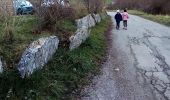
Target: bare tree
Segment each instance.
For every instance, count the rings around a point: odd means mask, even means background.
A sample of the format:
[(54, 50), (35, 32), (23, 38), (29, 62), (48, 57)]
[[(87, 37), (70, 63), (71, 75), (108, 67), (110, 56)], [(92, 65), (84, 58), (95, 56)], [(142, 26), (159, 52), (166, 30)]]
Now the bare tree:
[(85, 5), (86, 5), (86, 7), (89, 13), (96, 13), (101, 12), (104, 6), (104, 0), (83, 0)]

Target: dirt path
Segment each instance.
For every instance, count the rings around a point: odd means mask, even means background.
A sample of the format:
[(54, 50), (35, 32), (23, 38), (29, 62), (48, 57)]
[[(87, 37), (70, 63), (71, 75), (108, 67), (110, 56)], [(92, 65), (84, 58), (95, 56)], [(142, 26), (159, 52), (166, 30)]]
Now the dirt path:
[[(136, 16), (130, 15), (128, 30), (117, 30), (113, 29), (111, 38), (113, 38), (112, 47), (109, 51), (109, 54), (107, 60), (103, 65), (102, 70), (102, 74), (94, 78), (92, 84), (84, 89), (82, 99), (85, 100), (170, 100), (170, 28), (148, 20), (141, 18)], [(115, 13), (113, 12), (108, 12), (114, 22), (114, 17)]]

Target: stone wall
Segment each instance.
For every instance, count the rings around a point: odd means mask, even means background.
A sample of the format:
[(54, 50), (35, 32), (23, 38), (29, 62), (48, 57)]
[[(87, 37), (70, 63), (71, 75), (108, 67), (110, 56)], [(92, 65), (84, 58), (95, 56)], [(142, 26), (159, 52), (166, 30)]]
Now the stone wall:
[(91, 14), (88, 15), (80, 19), (76, 20), (77, 26), (77, 28), (86, 27), (90, 28), (91, 27), (95, 26), (96, 22), (95, 24), (95, 21), (91, 15)]
[(70, 47), (69, 45), (70, 50), (72, 50), (79, 47), (90, 35), (90, 28), (94, 26), (98, 23), (101, 22), (101, 18), (99, 14), (90, 14), (80, 19), (76, 20), (78, 30), (77, 28), (77, 30), (74, 35), (70, 37)]
[(78, 30), (74, 33), (77, 35), (70, 37), (70, 50), (72, 50), (79, 47), (81, 44), (82, 43), (87, 39), (85, 38), (88, 38), (90, 34), (90, 30), (86, 27), (84, 27), (77, 29)]
[(101, 22), (101, 18), (100, 14), (93, 14), (93, 17), (96, 23), (100, 23)]
[(107, 12), (103, 13), (100, 14), (101, 18), (101, 19), (105, 19), (107, 16)]
[(31, 75), (32, 73), (38, 69), (42, 69), (42, 68), (52, 57), (58, 48), (59, 41), (57, 37), (55, 36), (51, 36), (46, 38), (41, 38), (36, 41), (35, 41), (29, 45), (29, 46), (25, 51), (23, 54), (18, 66), (18, 69), (20, 73), (22, 78), (24, 78)]

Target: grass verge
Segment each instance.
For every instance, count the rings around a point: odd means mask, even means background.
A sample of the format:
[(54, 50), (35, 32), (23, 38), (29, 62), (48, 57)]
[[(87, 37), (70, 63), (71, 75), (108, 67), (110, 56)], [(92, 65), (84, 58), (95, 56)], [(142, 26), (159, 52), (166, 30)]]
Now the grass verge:
[(90, 73), (94, 73), (99, 72), (100, 67), (99, 66), (104, 55), (105, 55), (106, 43), (105, 33), (108, 27), (110, 22), (111, 22), (109, 17), (108, 17), (91, 30), (91, 35), (85, 43), (81, 45), (81, 47), (72, 51), (68, 51), (64, 49), (59, 49), (54, 56), (54, 57), (44, 68), (44, 69), (36, 72), (29, 78), (24, 80), (20, 78), (17, 71), (16, 70), (10, 71), (1, 76), (0, 77), (0, 99), (2, 100), (6, 99), (19, 100), (43, 100), (72, 99), (72, 94), (76, 93), (78, 88), (80, 88), (84, 85), (88, 83), (88, 79), (86, 79), (89, 74)]
[(146, 13), (141, 11), (133, 10), (128, 10), (129, 13), (135, 15), (148, 19), (159, 23), (162, 24), (169, 26), (170, 26), (170, 15), (154, 15)]
[[(12, 69), (16, 67), (16, 65), (19, 61), (22, 53), (27, 46), (33, 41), (41, 37), (48, 36), (50, 35), (46, 33), (42, 34), (34, 34), (31, 32), (35, 26), (36, 22), (36, 20), (34, 16), (14, 16), (16, 17), (11, 17), (10, 20), (3, 22), (1, 20), (0, 25), (0, 56), (2, 56), (6, 61), (7, 68), (8, 68)], [(6, 36), (6, 31), (10, 30), (7, 28), (6, 27), (5, 23), (6, 24), (7, 22), (12, 29), (12, 34), (11, 36), (9, 35)], [(12, 38), (11, 42), (7, 42), (6, 40), (8, 37), (12, 37)]]
[[(52, 35), (58, 35), (56, 31), (56, 34), (48, 31), (43, 31), (41, 34), (37, 33), (33, 33), (33, 30), (38, 26), (36, 20), (35, 16), (28, 15), (26, 16), (16, 16), (12, 17), (6, 22), (0, 22), (0, 57), (2, 56), (6, 63), (7, 68), (11, 69), (15, 69), (20, 59), (23, 52), (29, 44), (33, 41), (39, 39), (37, 38), (46, 37)], [(68, 33), (72, 34), (76, 29), (76, 26), (74, 22), (69, 20), (66, 20), (58, 22), (58, 26), (57, 24), (56, 27), (60, 27), (60, 30), (64, 30), (64, 32), (62, 33)], [(10, 36), (4, 38), (5, 32), (5, 23), (8, 23), (12, 29), (12, 35), (13, 39), (12, 42), (9, 43), (4, 40)]]

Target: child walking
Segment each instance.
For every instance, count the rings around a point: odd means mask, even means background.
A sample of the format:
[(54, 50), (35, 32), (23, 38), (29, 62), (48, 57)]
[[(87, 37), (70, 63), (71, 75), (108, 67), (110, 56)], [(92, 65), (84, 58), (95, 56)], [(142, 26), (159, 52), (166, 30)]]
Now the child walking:
[(116, 24), (116, 29), (119, 30), (120, 26), (120, 21), (122, 21), (122, 15), (121, 15), (119, 10), (117, 10), (117, 12), (115, 16)]
[(125, 9), (122, 15), (123, 20), (123, 24), (124, 28), (123, 29), (127, 30), (127, 23), (129, 18), (129, 14), (128, 14), (126, 9)]

